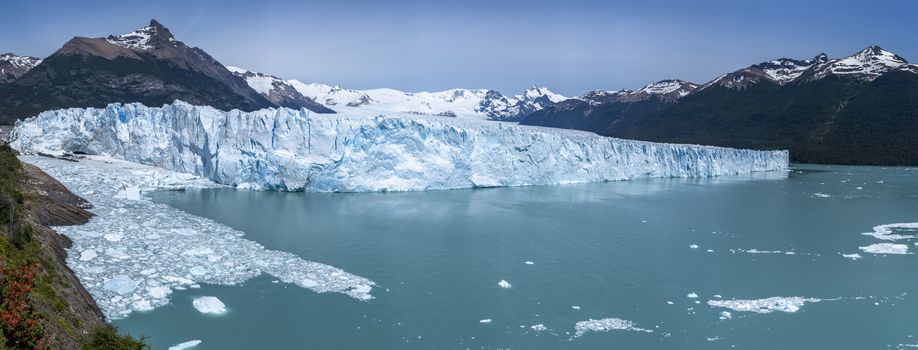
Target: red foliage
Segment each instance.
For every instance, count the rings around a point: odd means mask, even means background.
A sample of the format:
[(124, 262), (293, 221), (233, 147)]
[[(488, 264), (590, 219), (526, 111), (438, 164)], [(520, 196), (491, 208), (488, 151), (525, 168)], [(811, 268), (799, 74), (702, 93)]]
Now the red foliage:
[(29, 296), (33, 288), (37, 271), (37, 265), (33, 263), (10, 266), (4, 264), (0, 257), (0, 327), (10, 346), (22, 349), (41, 350), (48, 349), (46, 342), (46, 335), (41, 325), (38, 321), (38, 316), (31, 304)]

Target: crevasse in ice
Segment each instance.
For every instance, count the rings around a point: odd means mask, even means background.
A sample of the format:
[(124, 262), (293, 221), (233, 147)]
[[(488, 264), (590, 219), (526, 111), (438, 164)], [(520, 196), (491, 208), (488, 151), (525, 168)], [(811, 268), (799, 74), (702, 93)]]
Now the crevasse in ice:
[(102, 155), (205, 177), (219, 183), (256, 189), (323, 191), (401, 191), (608, 181), (652, 177), (701, 177), (787, 169), (789, 154), (785, 151), (756, 151), (704, 146), (655, 143), (617, 139), (579, 131), (523, 126), (509, 123), (460, 120), (442, 117), (414, 117), (318, 115), (305, 110), (267, 109), (252, 112), (224, 111), (177, 101), (162, 107), (149, 107), (138, 104), (112, 104), (104, 108), (77, 108), (49, 111), (17, 123), (12, 136), (14, 147), (27, 154), (41, 152), (53, 154), (80, 152)]

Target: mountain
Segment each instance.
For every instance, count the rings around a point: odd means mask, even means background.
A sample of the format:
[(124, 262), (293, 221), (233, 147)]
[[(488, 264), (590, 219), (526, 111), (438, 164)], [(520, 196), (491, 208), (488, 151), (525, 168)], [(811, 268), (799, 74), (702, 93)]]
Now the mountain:
[(519, 123), (529, 125), (566, 128), (598, 132), (609, 129), (623, 120), (638, 118), (660, 110), (696, 90), (700, 86), (690, 82), (675, 79), (671, 79), (649, 84), (635, 91), (629, 90), (607, 91), (593, 91), (579, 97), (556, 103), (552, 106), (530, 114)]
[[(918, 130), (918, 68), (899, 56), (875, 45), (847, 57), (832, 60), (821, 54), (810, 60), (782, 59), (758, 64), (721, 76), (674, 102), (656, 109), (651, 108), (640, 113), (624, 113), (612, 101), (588, 107), (589, 114), (566, 111), (530, 115), (523, 123), (537, 125), (548, 125), (557, 120), (568, 120), (559, 124), (612, 136), (660, 142), (693, 143), (756, 149), (789, 149), (792, 161), (812, 163), (881, 165), (918, 165), (918, 140), (912, 131)], [(628, 106), (633, 110), (641, 106)]]
[(39, 64), (40, 64), (42, 60), (38, 58), (27, 56), (19, 56), (12, 53), (8, 53), (0, 55), (0, 84), (11, 83)]
[(406, 92), (394, 89), (384, 88), (365, 90), (353, 90), (340, 87), (314, 83), (307, 84), (296, 80), (285, 81), (303, 95), (341, 113), (358, 115), (379, 114), (405, 114), (443, 116), (470, 119), (504, 121), (518, 121), (530, 113), (546, 108), (566, 99), (544, 87), (532, 87), (519, 96), (507, 97), (494, 90), (478, 89), (454, 89), (437, 92)]
[(129, 33), (101, 38), (76, 37), (64, 44), (61, 48), (13, 82), (0, 87), (0, 123), (9, 123), (13, 120), (34, 115), (45, 110), (72, 107), (102, 107), (113, 102), (139, 102), (151, 105), (167, 104), (179, 99), (193, 104), (208, 105), (225, 110), (237, 108), (246, 111), (276, 106), (250, 87), (245, 80), (232, 73), (219, 62), (199, 48), (190, 47), (175, 39), (167, 28), (154, 20), (148, 26)]
[(249, 71), (241, 68), (230, 66), (226, 66), (229, 70), (246, 81), (249, 86), (273, 103), (280, 107), (296, 109), (303, 108), (319, 113), (335, 113), (335, 111), (318, 103), (312, 98), (307, 97), (302, 94), (293, 86), (289, 83), (277, 77), (261, 73)]

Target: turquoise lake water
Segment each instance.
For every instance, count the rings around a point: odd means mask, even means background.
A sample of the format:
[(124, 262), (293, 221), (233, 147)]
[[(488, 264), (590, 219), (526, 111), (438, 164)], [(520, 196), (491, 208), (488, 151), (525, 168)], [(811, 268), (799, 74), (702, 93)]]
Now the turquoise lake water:
[[(156, 350), (195, 338), (203, 341), (196, 349), (827, 349), (866, 349), (895, 348), (918, 343), (917, 255), (870, 254), (858, 248), (878, 243), (907, 244), (910, 252), (918, 251), (914, 240), (884, 241), (862, 234), (881, 224), (918, 222), (918, 169), (798, 165), (790, 172), (701, 179), (656, 179), (609, 183), (401, 193), (284, 193), (226, 189), (154, 193), (155, 200), (238, 229), (267, 248), (294, 253), (305, 259), (329, 264), (375, 281), (374, 299), (365, 303), (337, 293), (319, 294), (263, 276), (235, 286), (212, 286), (174, 292), (170, 305), (114, 322), (122, 332), (147, 335)], [(797, 296), (822, 300), (803, 304), (797, 312), (746, 312), (708, 305), (706, 301)], [(575, 335), (576, 322), (617, 317), (652, 332), (616, 330)], [(229, 312), (218, 316), (200, 314), (190, 303), (199, 296), (216, 296), (225, 303)], [(863, 257), (855, 260), (841, 255), (856, 253)], [(497, 285), (502, 279), (512, 284), (508, 289)]]

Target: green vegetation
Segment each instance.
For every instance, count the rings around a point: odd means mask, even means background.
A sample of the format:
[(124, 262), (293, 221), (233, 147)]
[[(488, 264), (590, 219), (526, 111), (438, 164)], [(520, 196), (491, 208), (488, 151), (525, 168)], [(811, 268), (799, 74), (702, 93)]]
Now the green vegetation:
[(86, 317), (99, 317), (76, 312), (61, 293), (72, 286), (48, 249), (44, 249), (41, 235), (49, 232), (28, 219), (29, 203), (42, 200), (22, 190), (28, 176), (8, 145), (0, 145), (0, 349), (112, 349), (148, 349), (142, 339), (138, 341), (126, 336), (119, 336), (114, 329), (97, 321), (88, 323)]
[(119, 335), (114, 327), (101, 327), (95, 329), (89, 336), (83, 345), (83, 349), (88, 350), (141, 350), (150, 349), (150, 347), (144, 343), (144, 337), (141, 337), (140, 341), (135, 340), (129, 336)]

